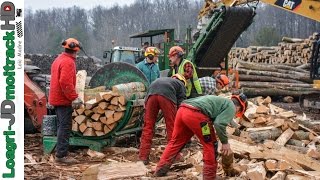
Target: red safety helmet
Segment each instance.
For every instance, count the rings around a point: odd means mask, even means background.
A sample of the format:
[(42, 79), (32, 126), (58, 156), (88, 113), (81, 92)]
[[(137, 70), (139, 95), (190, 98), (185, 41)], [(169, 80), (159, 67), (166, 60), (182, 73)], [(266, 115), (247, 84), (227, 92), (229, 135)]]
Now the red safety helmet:
[(184, 83), (184, 87), (185, 86), (187, 85), (187, 81), (185, 77), (183, 75), (179, 74), (175, 74), (170, 77), (178, 79)]
[(233, 98), (236, 99), (239, 103), (241, 107), (241, 108), (240, 112), (237, 112), (236, 117), (242, 117), (246, 110), (248, 105), (247, 98), (245, 94), (242, 93), (238, 95), (233, 95), (232, 94), (231, 99)]
[(223, 87), (227, 86), (229, 83), (229, 79), (226, 75), (220, 74), (222, 75), (218, 74), (220, 75), (216, 76), (216, 78), (215, 78), (217, 82), (221, 84), (222, 86)]
[(62, 42), (62, 47), (66, 48), (64, 49), (69, 49), (75, 51), (79, 51), (81, 48), (80, 44), (78, 40), (74, 38), (69, 38), (65, 40)]
[(179, 46), (174, 46), (170, 48), (168, 56), (171, 57), (177, 54), (180, 56), (178, 57), (182, 57), (184, 54), (184, 50)]

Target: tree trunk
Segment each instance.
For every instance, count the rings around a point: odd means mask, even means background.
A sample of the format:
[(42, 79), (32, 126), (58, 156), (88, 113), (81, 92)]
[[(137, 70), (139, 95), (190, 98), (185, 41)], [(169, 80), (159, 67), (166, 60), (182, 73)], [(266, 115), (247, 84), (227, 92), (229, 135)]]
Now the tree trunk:
[(281, 78), (269, 76), (252, 75), (242, 74), (239, 75), (239, 80), (242, 81), (252, 81), (254, 82), (258, 81), (265, 82), (278, 82), (295, 83), (300, 83), (298, 84), (304, 83), (304, 82), (296, 80), (291, 79)]

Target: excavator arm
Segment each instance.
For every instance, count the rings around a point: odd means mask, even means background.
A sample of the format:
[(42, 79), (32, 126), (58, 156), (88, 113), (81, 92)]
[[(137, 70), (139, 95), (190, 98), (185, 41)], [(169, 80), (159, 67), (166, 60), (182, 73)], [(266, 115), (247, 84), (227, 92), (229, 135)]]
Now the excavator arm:
[[(320, 1), (314, 0), (260, 0), (261, 2), (280, 8), (300, 15), (317, 21), (320, 21)], [(215, 2), (211, 0), (205, 0), (205, 4), (201, 10), (200, 9), (199, 18), (200, 18), (205, 15), (212, 9), (217, 7), (221, 4), (223, 4), (228, 7), (243, 5), (250, 3), (258, 2), (260, 1), (254, 0), (223, 0)]]

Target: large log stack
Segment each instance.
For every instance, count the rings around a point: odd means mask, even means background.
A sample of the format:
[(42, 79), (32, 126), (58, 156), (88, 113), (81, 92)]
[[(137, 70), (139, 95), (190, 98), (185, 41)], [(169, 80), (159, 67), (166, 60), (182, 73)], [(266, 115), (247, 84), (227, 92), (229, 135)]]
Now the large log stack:
[(308, 94), (316, 92), (313, 88), (309, 70), (310, 66), (309, 62), (311, 55), (312, 45), (315, 40), (315, 34), (306, 39), (301, 39), (284, 37), (278, 46), (270, 47), (263, 47), (251, 46), (247, 48), (237, 48), (230, 51), (229, 56), (232, 62), (233, 68), (238, 70), (239, 76), (239, 88), (242, 88), (244, 93), (250, 96), (290, 96), (297, 97), (303, 94)]
[[(25, 56), (23, 56), (27, 59), (30, 59), (31, 62), (29, 64), (40, 68), (42, 73), (45, 74), (50, 74), (50, 71), (53, 60), (59, 55), (36, 54), (25, 54)], [(86, 70), (88, 75), (91, 76), (95, 73), (98, 68), (98, 64), (102, 62), (98, 58), (92, 57), (82, 56), (78, 56), (77, 59), (76, 63), (77, 69)]]
[[(76, 132), (80, 133), (84, 136), (102, 136), (107, 134), (113, 130), (122, 119), (124, 117), (128, 100), (134, 95), (139, 99), (144, 98), (145, 94), (145, 87), (143, 83), (137, 82), (116, 85), (112, 87), (112, 91), (104, 91), (105, 87), (99, 87), (92, 89), (86, 89), (84, 93), (85, 102), (84, 106), (74, 111), (72, 115), (73, 117), (72, 130)], [(137, 113), (133, 112), (132, 116), (130, 116), (131, 120), (129, 122), (127, 126), (134, 124), (138, 119)], [(138, 111), (143, 108), (138, 108), (133, 111)]]

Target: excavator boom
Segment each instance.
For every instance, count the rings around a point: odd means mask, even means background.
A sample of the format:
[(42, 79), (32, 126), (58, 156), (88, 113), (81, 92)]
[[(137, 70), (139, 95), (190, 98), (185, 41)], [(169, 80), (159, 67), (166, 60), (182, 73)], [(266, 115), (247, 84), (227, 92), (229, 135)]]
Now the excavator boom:
[[(280, 8), (300, 15), (317, 21), (320, 21), (320, 1), (314, 0), (260, 0), (261, 2)], [(210, 0), (206, 0), (206, 2), (204, 6), (200, 12), (199, 15), (200, 18), (205, 15), (208, 11), (210, 9), (215, 8), (221, 3), (228, 7), (243, 5), (249, 3), (260, 2), (256, 0), (222, 0), (215, 3)]]

